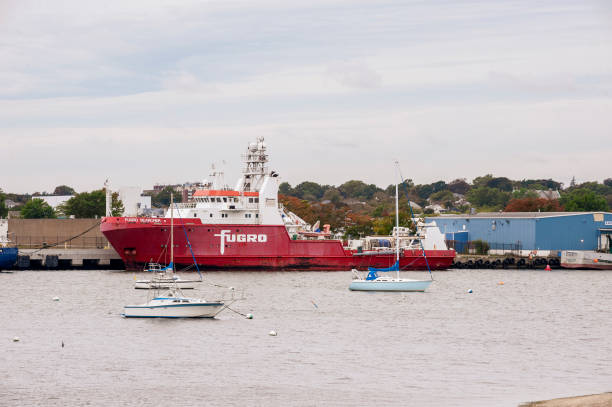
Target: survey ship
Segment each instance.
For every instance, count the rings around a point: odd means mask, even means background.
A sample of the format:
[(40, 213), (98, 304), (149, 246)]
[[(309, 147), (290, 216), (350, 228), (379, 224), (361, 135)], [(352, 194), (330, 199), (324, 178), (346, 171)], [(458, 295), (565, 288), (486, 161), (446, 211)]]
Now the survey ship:
[[(244, 167), (242, 176), (233, 190), (221, 183), (217, 172), (212, 180), (205, 182), (203, 187), (194, 192), (191, 201), (174, 205), (174, 262), (178, 265), (198, 264), (202, 269), (219, 270), (225, 269), (248, 270), (349, 270), (353, 268), (363, 270), (369, 267), (388, 267), (396, 262), (393, 244), (400, 243), (400, 269), (405, 270), (446, 269), (453, 263), (455, 251), (447, 249), (443, 236), (435, 225), (417, 221), (417, 232), (413, 234), (406, 228), (393, 229), (400, 239), (388, 236), (372, 236), (357, 240), (345, 241), (334, 238), (329, 225), (309, 225), (297, 215), (286, 209), (278, 200), (278, 174), (267, 167), (268, 157), (263, 137), (250, 144), (243, 156)], [(169, 209), (165, 217), (104, 217), (101, 223), (101, 231), (124, 261), (128, 269), (137, 269), (151, 261), (164, 262), (170, 240), (171, 219)]]

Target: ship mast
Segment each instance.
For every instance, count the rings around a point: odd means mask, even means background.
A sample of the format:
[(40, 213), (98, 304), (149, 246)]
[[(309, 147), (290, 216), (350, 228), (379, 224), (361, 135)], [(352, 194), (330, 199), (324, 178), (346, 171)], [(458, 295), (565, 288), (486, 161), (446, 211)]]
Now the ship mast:
[(396, 253), (397, 273), (397, 277), (399, 280), (399, 254), (400, 250), (399, 246), (400, 242), (399, 237), (399, 213), (398, 206), (399, 208), (398, 201), (398, 185), (396, 182), (395, 191), (395, 201), (396, 223), (395, 233), (396, 237)]
[(263, 137), (258, 137), (256, 143), (250, 143), (245, 154), (243, 156), (245, 167), (243, 170), (242, 184), (239, 189), (242, 191), (259, 191), (260, 189), (268, 169), (265, 164), (268, 162), (268, 157), (266, 153), (266, 147)]
[(170, 265), (169, 269), (171, 273), (172, 272), (174, 271), (173, 255), (174, 251), (174, 244), (173, 229), (174, 225), (173, 218), (174, 220), (173, 213), (173, 209), (174, 205), (173, 200), (173, 193), (171, 193), (170, 196), (170, 202), (171, 218), (170, 239), (171, 248), (170, 255)]

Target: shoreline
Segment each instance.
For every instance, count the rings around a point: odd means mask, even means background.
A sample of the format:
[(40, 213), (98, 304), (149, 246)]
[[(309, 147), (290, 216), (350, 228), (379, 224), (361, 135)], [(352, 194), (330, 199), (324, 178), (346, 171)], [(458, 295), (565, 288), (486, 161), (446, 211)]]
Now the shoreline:
[(579, 396), (552, 399), (548, 400), (521, 403), (518, 407), (607, 407), (612, 406), (612, 391), (598, 394)]

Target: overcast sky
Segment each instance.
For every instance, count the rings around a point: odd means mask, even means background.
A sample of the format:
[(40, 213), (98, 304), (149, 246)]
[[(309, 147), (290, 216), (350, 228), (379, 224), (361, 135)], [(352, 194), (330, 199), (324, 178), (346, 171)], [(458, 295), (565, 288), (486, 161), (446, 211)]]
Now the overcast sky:
[(107, 177), (115, 187), (132, 185), (149, 188), (155, 183), (174, 183), (206, 179), (211, 163), (225, 161), (228, 181), (233, 185), (241, 170), (240, 154), (256, 136), (265, 136), (273, 168), (292, 185), (307, 180), (336, 185), (354, 178), (384, 187), (396, 181), (392, 162), (399, 159), (404, 175), (418, 183), (474, 177), (488, 173), (513, 178), (552, 178), (565, 182), (575, 175), (578, 181), (612, 178), (612, 1), (487, 1), (350, 1), (316, 0), (303, 1), (79, 0), (0, 0), (0, 188), (10, 192), (52, 191), (56, 185), (67, 184), (80, 191), (100, 188)]

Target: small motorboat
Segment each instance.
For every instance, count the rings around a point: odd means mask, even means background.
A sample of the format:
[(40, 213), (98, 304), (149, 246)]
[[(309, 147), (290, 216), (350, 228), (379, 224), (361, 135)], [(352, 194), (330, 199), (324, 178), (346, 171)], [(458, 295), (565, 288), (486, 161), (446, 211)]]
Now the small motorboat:
[[(154, 295), (150, 300), (145, 303), (137, 305), (125, 305), (123, 316), (130, 318), (213, 318), (227, 306), (223, 300), (213, 301), (208, 301), (203, 299), (199, 299), (184, 297), (178, 287), (174, 287), (158, 295)], [(159, 291), (154, 289), (152, 291)]]
[(183, 280), (172, 272), (173, 264), (163, 269), (159, 263), (149, 263), (145, 270), (145, 271), (155, 273), (154, 277), (151, 279), (146, 279), (136, 280), (134, 288), (137, 289), (148, 289), (152, 288), (157, 289), (168, 289), (175, 285), (182, 289), (194, 289), (196, 284), (201, 282), (201, 280)]

